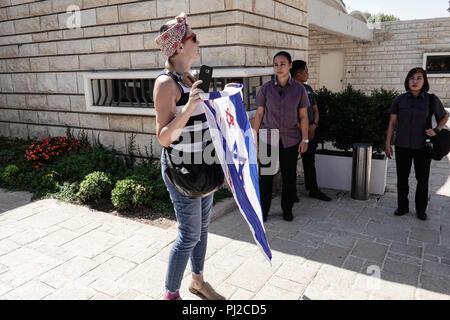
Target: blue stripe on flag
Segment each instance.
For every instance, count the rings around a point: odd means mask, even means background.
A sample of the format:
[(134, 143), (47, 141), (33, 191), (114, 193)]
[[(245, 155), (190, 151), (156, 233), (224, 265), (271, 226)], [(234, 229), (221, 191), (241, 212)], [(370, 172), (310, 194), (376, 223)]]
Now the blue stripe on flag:
[[(231, 101), (235, 107), (237, 120), (240, 127), (244, 132), (245, 142), (248, 154), (248, 159), (250, 167), (250, 174), (254, 188), (255, 188), (259, 203), (261, 203), (260, 197), (259, 182), (257, 162), (257, 152), (254, 143), (250, 143), (251, 135), (250, 137), (251, 132), (249, 132), (251, 129), (242, 99), (240, 93), (238, 93), (229, 97)], [(246, 131), (249, 134), (245, 135)]]

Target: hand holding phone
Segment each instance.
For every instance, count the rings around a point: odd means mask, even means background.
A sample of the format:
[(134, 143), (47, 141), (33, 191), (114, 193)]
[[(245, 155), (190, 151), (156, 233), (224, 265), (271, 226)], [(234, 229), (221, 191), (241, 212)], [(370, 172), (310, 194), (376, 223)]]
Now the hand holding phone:
[(200, 69), (199, 80), (203, 80), (202, 84), (201, 84), (197, 87), (201, 89), (206, 93), (207, 92), (209, 92), (210, 85), (212, 78), (213, 68), (205, 65), (202, 65)]

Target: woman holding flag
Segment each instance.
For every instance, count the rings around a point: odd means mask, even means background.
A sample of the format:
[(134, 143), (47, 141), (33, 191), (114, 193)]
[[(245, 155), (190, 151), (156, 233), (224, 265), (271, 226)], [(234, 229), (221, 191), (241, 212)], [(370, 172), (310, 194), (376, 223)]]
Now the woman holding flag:
[[(190, 88), (183, 79), (183, 75), (189, 75), (192, 63), (200, 58), (199, 42), (196, 36), (186, 22), (186, 15), (182, 13), (161, 27), (159, 36), (154, 40), (161, 51), (168, 57), (165, 70), (156, 80), (153, 94), (156, 113), (156, 129), (157, 137), (162, 146), (172, 150), (190, 150), (190, 152), (202, 152), (208, 144), (203, 141), (184, 141), (190, 139), (183, 139), (182, 134), (197, 136), (196, 130), (200, 131), (200, 137), (204, 137), (207, 129), (206, 119), (203, 108), (199, 105), (202, 101), (199, 95), (203, 91), (197, 87), (202, 81), (195, 81)], [(179, 192), (164, 174), (168, 160), (163, 152), (161, 156), (161, 166), (163, 178), (173, 203), (178, 224), (178, 235), (171, 250), (166, 274), (164, 300), (181, 300), (179, 289), (188, 260), (191, 260), (192, 281), (189, 287), (190, 292), (201, 296), (209, 300), (226, 299), (217, 293), (203, 278), (203, 272), (207, 243), (208, 229), (213, 201), (213, 194), (196, 198), (188, 197)], [(200, 126), (192, 124), (200, 121)]]
[(273, 63), (275, 75), (275, 79), (268, 81), (263, 85), (258, 93), (256, 100), (257, 111), (253, 122), (254, 136), (258, 135), (262, 143), (259, 149), (260, 173), (260, 192), (263, 220), (266, 222), (270, 208), (272, 195), (273, 176), (277, 173), (270, 169), (279, 160), (282, 178), (282, 185), (281, 204), (283, 215), (283, 219), (289, 221), (293, 220), (292, 209), (296, 196), (296, 171), (298, 154), (306, 152), (308, 148), (308, 119), (307, 108), (309, 104), (307, 92), (303, 86), (290, 77), (290, 70), (292, 66), (292, 59), (289, 53), (281, 51), (274, 56)]

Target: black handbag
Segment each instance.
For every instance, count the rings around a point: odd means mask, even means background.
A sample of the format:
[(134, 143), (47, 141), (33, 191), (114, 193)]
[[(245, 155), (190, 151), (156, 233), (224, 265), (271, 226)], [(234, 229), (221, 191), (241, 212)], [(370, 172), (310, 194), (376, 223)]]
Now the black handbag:
[[(426, 143), (426, 147), (431, 158), (438, 161), (447, 156), (450, 150), (450, 131), (444, 128), (436, 134), (437, 135), (432, 137), (426, 138), (431, 141)], [(433, 107), (435, 102), (433, 93), (429, 95), (429, 106), (430, 108), (428, 118), (427, 120), (428, 128), (432, 128), (432, 123)]]
[(165, 156), (167, 160), (167, 167), (165, 170), (165, 174), (169, 180), (179, 192), (188, 197), (203, 197), (211, 194), (221, 188), (224, 183), (224, 174), (221, 165), (214, 162), (213, 164), (207, 164), (203, 162), (200, 164), (175, 164), (168, 149), (164, 148)]

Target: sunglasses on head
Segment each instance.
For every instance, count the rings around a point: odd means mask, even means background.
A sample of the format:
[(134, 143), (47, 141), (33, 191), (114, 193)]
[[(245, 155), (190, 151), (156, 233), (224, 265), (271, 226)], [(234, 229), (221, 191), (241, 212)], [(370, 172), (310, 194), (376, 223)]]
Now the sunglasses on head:
[(186, 42), (191, 39), (192, 39), (195, 44), (197, 42), (196, 35), (197, 34), (193, 33), (180, 41), (183, 43)]

